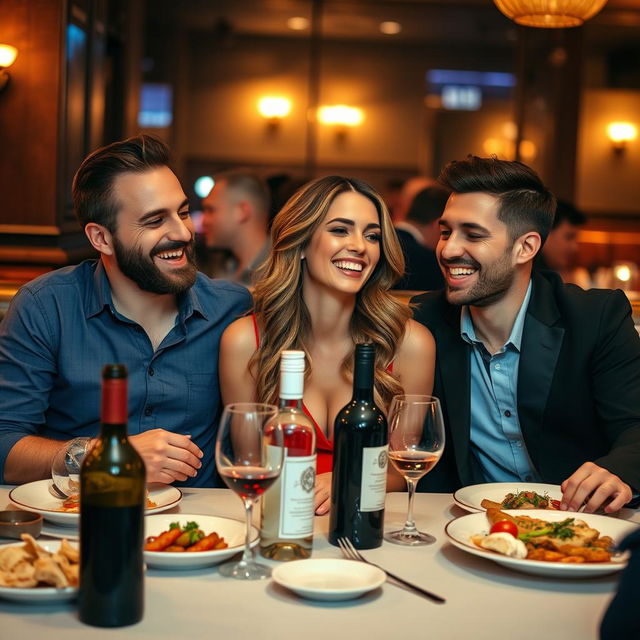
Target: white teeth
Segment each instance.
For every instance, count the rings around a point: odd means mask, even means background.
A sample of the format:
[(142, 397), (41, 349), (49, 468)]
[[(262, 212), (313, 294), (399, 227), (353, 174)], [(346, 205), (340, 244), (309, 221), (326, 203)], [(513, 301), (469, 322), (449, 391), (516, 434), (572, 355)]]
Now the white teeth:
[(363, 268), (362, 264), (344, 260), (340, 260), (333, 263), (339, 268), (353, 271), (362, 272)]
[(182, 249), (177, 251), (174, 251), (161, 253), (157, 254), (157, 256), (163, 259), (171, 259), (178, 258), (182, 257), (183, 253)]
[(449, 269), (451, 276), (461, 276), (470, 275), (475, 273), (476, 269), (464, 267), (452, 267)]

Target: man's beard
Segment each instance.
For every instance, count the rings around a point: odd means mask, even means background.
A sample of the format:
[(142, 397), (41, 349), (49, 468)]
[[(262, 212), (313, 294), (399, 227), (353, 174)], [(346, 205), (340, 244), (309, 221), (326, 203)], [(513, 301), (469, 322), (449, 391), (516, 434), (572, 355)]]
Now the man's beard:
[(502, 299), (510, 288), (515, 276), (515, 270), (511, 264), (511, 247), (501, 257), (488, 267), (483, 267), (477, 262), (468, 260), (464, 261), (453, 260), (444, 264), (448, 267), (455, 266), (470, 266), (477, 269), (478, 278), (476, 283), (467, 291), (460, 291), (452, 290), (447, 282), (446, 289), (446, 298), (452, 304), (460, 306), (465, 305), (480, 307), (488, 306)]
[[(143, 255), (142, 249), (138, 246), (127, 248), (120, 241), (115, 233), (113, 239), (114, 254), (121, 272), (132, 281), (141, 289), (148, 292), (161, 295), (170, 294), (176, 295), (184, 292), (191, 288), (195, 282), (197, 273), (193, 240), (188, 243), (178, 242), (168, 242), (157, 245), (150, 253), (148, 257)], [(167, 251), (183, 249), (188, 262), (184, 267), (174, 270), (171, 276), (165, 275), (154, 263), (153, 256)]]

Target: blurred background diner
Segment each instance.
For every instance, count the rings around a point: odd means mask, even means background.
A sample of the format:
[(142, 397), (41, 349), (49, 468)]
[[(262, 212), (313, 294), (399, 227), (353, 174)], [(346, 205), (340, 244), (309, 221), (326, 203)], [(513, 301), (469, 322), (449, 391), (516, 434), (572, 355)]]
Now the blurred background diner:
[[(640, 0), (616, 0), (583, 2), (588, 11), (580, 27), (539, 28), (517, 24), (517, 9), (507, 18), (491, 0), (243, 0), (47, 0), (0, 0), (0, 195), (0, 315), (18, 286), (39, 274), (94, 255), (71, 210), (70, 181), (82, 158), (95, 147), (142, 132), (156, 134), (173, 149), (177, 172), (189, 197), (204, 256), (216, 244), (204, 227), (203, 204), (225, 185), (216, 186), (217, 175), (232, 168), (248, 171), (269, 186), (269, 218), (303, 181), (332, 173), (359, 177), (387, 196), (395, 221), (402, 227), (413, 202), (447, 161), (473, 154), (521, 160), (533, 167), (559, 198), (584, 214), (585, 223), (561, 222), (556, 229), (573, 233), (559, 272), (577, 275), (581, 286), (621, 287), (639, 305), (640, 219)], [(243, 279), (267, 244), (263, 232), (256, 232), (255, 251), (247, 252), (224, 243), (233, 279)], [(261, 204), (258, 218), (264, 230), (265, 212)]]

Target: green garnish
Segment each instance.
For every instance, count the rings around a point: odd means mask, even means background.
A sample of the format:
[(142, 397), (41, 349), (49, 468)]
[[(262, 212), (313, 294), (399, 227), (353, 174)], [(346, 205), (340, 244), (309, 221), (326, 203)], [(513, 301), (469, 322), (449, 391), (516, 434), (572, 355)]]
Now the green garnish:
[(172, 522), (169, 526), (169, 530), (179, 529), (183, 532), (190, 532), (197, 533), (199, 529), (198, 523), (193, 521), (189, 521), (183, 528), (179, 522)]
[(524, 542), (527, 542), (534, 538), (546, 535), (563, 540), (574, 537), (574, 532), (570, 527), (574, 522), (574, 518), (567, 518), (565, 520), (553, 523), (548, 523), (550, 526), (536, 530), (519, 534), (518, 538)]
[(569, 518), (563, 521), (552, 524), (553, 532), (549, 535), (563, 539), (572, 538), (574, 535), (574, 531), (569, 527), (574, 523), (574, 518)]

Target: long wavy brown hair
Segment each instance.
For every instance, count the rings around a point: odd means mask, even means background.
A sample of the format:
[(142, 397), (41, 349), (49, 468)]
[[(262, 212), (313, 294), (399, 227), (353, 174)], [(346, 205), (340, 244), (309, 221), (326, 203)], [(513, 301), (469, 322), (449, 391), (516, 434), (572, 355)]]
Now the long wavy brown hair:
[[(378, 213), (381, 229), (381, 245), (380, 258), (372, 274), (358, 294), (350, 325), (351, 336), (354, 344), (362, 342), (371, 342), (376, 346), (375, 389), (377, 400), (386, 408), (392, 396), (403, 392), (398, 381), (387, 370), (403, 337), (410, 310), (390, 294), (389, 290), (404, 273), (404, 258), (386, 206), (380, 195), (364, 182), (356, 179), (337, 176), (327, 176), (315, 180), (305, 185), (294, 194), (275, 217), (272, 226), (272, 251), (256, 275), (254, 294), (254, 309), (261, 332), (260, 346), (254, 354), (249, 365), (256, 382), (257, 396), (261, 401), (274, 402), (278, 395), (279, 363), (281, 351), (287, 349), (304, 350), (307, 356), (306, 378), (313, 366), (307, 347), (311, 331), (310, 315), (302, 295), (303, 281), (303, 261), (301, 257), (313, 234), (320, 226), (335, 198), (342, 193), (352, 191), (362, 194), (374, 204)], [(342, 361), (341, 368), (346, 380), (352, 380), (353, 351)]]

